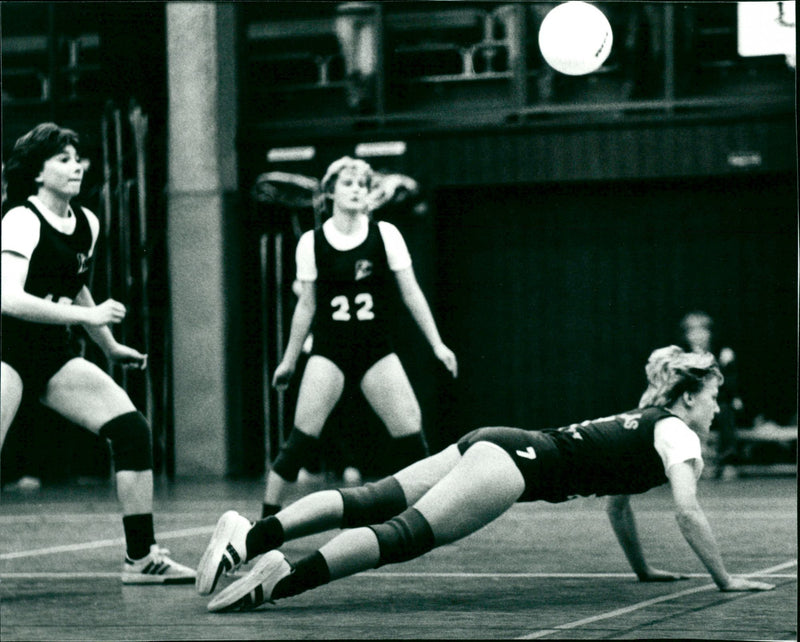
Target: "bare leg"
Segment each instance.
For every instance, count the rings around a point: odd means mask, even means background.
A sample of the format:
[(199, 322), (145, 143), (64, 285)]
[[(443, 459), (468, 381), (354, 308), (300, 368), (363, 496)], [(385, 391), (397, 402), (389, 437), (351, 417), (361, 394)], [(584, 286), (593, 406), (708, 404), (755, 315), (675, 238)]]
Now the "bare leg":
[(419, 404), (405, 371), (397, 355), (393, 353), (386, 356), (373, 365), (362, 378), (361, 388), (365, 398), (386, 427), (392, 441), (390, 447), (397, 468), (409, 465), (426, 457), (429, 452), (422, 430), (422, 418)]
[(345, 577), (377, 567), (380, 561), (380, 550), (378, 540), (374, 531), (367, 527), (360, 527), (342, 533), (320, 548), (319, 552), (323, 557), (328, 568), (331, 581)]
[[(73, 359), (66, 364), (52, 377), (40, 402), (71, 421), (97, 434), (106, 423), (123, 414), (135, 411), (135, 407), (126, 393), (109, 375), (94, 364), (82, 359)], [(153, 470), (140, 471), (116, 471), (116, 491), (124, 515), (151, 513), (153, 508)]]
[(457, 445), (453, 444), (438, 453), (406, 467), (393, 475), (397, 480), (403, 489), (408, 506), (412, 506), (424, 495), (443, 479), (461, 462), (462, 458)]
[(373, 365), (365, 374), (361, 383), (361, 389), (368, 402), (385, 425), (391, 437), (396, 438), (418, 433), (421, 429), (421, 410), (409, 380), (397, 355), (391, 353)]
[[(128, 429), (136, 431), (134, 438), (141, 449), (149, 449), (146, 421), (137, 416), (136, 409), (127, 394), (109, 375), (94, 364), (82, 358), (75, 358), (66, 363), (49, 381), (46, 389), (40, 400), (43, 405), (52, 409), (74, 423), (96, 434), (101, 434), (101, 429), (111, 423), (116, 427), (128, 425)], [(126, 584), (194, 583), (195, 571), (175, 562), (168, 557), (166, 550), (156, 545), (153, 523), (153, 470), (116, 470), (116, 492), (121, 505), (127, 557), (123, 566), (122, 581)], [(148, 462), (151, 452), (143, 453), (140, 462)]]
[(117, 471), (115, 475), (117, 496), (123, 508), (123, 515), (133, 515), (153, 513), (153, 499), (154, 483), (152, 470), (144, 471)]
[(0, 452), (20, 405), (23, 392), (23, 383), (19, 375), (9, 364), (2, 362), (0, 374), (0, 381), (2, 388), (0, 398)]
[[(342, 522), (343, 508), (342, 494), (335, 490), (322, 490), (303, 497), (288, 506), (275, 515), (281, 524), (286, 541), (340, 527)], [(408, 505), (412, 505), (426, 492), (452, 470), (461, 459), (457, 446), (451, 445), (447, 449), (409, 466), (393, 475), (398, 481), (403, 489)]]
[(457, 467), (439, 483), (421, 498), (415, 505), (431, 526), (438, 546), (458, 540), (488, 524), (505, 512), (518, 500), (525, 488), (524, 479), (510, 455), (498, 446), (487, 442), (479, 442), (468, 450)]
[(264, 503), (268, 504), (279, 505), (287, 489), (293, 486), (295, 482), (290, 482), (271, 470), (267, 474), (264, 497)]
[[(300, 386), (296, 408), (294, 426), (303, 433), (312, 437), (319, 437), (326, 421), (341, 397), (344, 387), (344, 375), (338, 367), (326, 358), (314, 355), (308, 361)], [(288, 489), (292, 487), (295, 482), (287, 480), (271, 469), (268, 474), (263, 498), (266, 504), (279, 505)]]
[(18, 373), (8, 364), (2, 361), (0, 373), (0, 383), (2, 387), (0, 399), (0, 450), (2, 450), (2, 446), (19, 408), (21, 402), (23, 391), (23, 383)]
[[(452, 542), (470, 534), (494, 520), (514, 504), (524, 490), (524, 479), (511, 458), (505, 451), (492, 444), (481, 442), (471, 447), (452, 470), (448, 473), (415, 503), (414, 507), (425, 517), (433, 532), (437, 546)], [(358, 528), (341, 534), (320, 548), (332, 580), (376, 567), (379, 563), (380, 553), (377, 537), (370, 528)]]
[[(461, 458), (455, 445), (398, 473), (397, 478), (411, 479), (414, 471), (428, 473), (433, 461), (445, 470), (451, 461), (458, 460), (414, 505), (415, 511), (405, 511), (396, 524), (390, 519), (391, 526), (360, 527), (345, 531), (331, 540), (317, 551), (290, 566), (282, 552), (272, 550), (258, 560), (248, 575), (230, 585), (208, 604), (209, 611), (218, 611), (233, 608), (251, 608), (267, 601), (293, 596), (331, 581), (392, 562), (411, 559), (437, 546), (462, 538), (494, 520), (518, 500), (525, 487), (524, 478), (509, 455), (499, 447), (484, 441), (474, 444)], [(377, 532), (388, 535), (394, 526), (401, 526), (403, 542), (395, 544), (392, 536), (380, 541)], [(209, 565), (211, 571), (218, 569), (217, 563)], [(418, 487), (411, 485), (411, 494)]]
[(341, 494), (334, 490), (324, 490), (302, 497), (279, 512), (275, 516), (281, 523), (286, 541), (340, 527), (343, 513), (343, 503)]

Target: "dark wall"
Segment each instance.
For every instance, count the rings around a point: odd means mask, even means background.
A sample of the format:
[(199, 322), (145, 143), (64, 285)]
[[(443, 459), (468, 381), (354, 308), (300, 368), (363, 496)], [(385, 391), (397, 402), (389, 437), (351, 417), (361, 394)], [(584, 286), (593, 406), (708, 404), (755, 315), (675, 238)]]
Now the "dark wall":
[(547, 184), (535, 186), (440, 189), (436, 199), (436, 304), (444, 333), (459, 356), (461, 373), (457, 383), (442, 392), (436, 412), (437, 439), (444, 443), (481, 424), (509, 424), (532, 428), (557, 425), (634, 407), (645, 384), (643, 366), (651, 349), (678, 341), (677, 324), (684, 312), (700, 307), (716, 318), (722, 339), (735, 348), (740, 358), (742, 396), (747, 410), (787, 422), (796, 411), (797, 363), (796, 181), (794, 175), (781, 173), (708, 179)]
[(451, 131), (409, 137), (408, 153), (404, 158), (406, 171), (415, 172), (431, 185), (452, 186), (515, 184), (585, 180), (607, 180), (726, 175), (733, 172), (745, 174), (755, 171), (796, 171), (797, 154), (796, 139), (797, 125), (795, 112), (783, 110), (779, 113), (763, 113), (748, 117), (723, 115), (667, 118), (658, 115), (643, 121), (620, 114), (618, 121), (603, 124), (554, 122), (536, 127), (504, 128), (474, 132)]
[[(412, 251), (417, 274), (446, 343), (458, 353), (461, 374), (455, 383), (443, 371), (408, 315), (398, 315), (398, 350), (422, 406), (424, 422), (432, 447), (440, 447), (477, 425), (498, 423), (539, 427), (618, 411), (636, 404), (644, 383), (643, 365), (652, 348), (679, 341), (677, 322), (688, 309), (704, 308), (717, 319), (719, 334), (739, 352), (746, 421), (761, 412), (787, 423), (796, 409), (796, 162), (794, 117), (777, 113), (749, 121), (693, 119), (671, 122), (621, 123), (596, 129), (555, 125), (527, 130), (421, 134), (407, 137), (408, 153), (391, 159), (391, 169), (414, 176), (432, 194), (428, 217), (397, 222)], [(318, 159), (293, 171), (320, 176), (327, 163), (372, 136), (344, 133), (335, 139), (317, 139)], [(331, 423), (381, 432), (374, 417), (356, 393), (356, 400), (333, 417)], [(272, 169), (263, 160), (269, 142), (242, 149), (242, 176)], [(293, 241), (284, 266), (285, 274), (294, 274)], [(252, 416), (259, 416), (260, 400), (254, 391)], [(359, 442), (380, 451), (380, 442), (362, 438)], [(751, 158), (755, 166), (736, 166), (739, 157)], [(252, 381), (259, 378), (258, 365), (252, 361)], [(257, 269), (244, 272), (250, 284)]]

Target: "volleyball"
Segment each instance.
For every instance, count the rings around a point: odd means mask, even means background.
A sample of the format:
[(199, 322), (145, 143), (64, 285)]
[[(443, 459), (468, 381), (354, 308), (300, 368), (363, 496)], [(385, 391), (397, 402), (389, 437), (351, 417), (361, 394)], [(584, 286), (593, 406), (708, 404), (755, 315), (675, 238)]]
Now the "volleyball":
[(553, 69), (566, 75), (577, 76), (588, 74), (597, 70), (609, 56), (613, 41), (613, 34), (609, 21), (601, 10), (589, 3), (580, 1), (569, 1), (556, 6), (545, 17), (540, 27), (538, 39), (541, 52), (544, 59)]

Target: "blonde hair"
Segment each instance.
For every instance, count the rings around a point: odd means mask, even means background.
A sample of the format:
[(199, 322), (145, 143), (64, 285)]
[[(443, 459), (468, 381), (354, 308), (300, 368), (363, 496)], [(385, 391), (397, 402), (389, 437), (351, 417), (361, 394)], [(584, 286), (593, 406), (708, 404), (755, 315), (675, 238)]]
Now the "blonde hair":
[(639, 407), (656, 406), (670, 406), (685, 392), (698, 392), (709, 379), (717, 379), (721, 385), (724, 379), (714, 356), (707, 352), (702, 353), (686, 352), (677, 346), (672, 345), (654, 350), (649, 357), (645, 369), (648, 385), (639, 402)]
[(345, 169), (351, 169), (356, 172), (365, 174), (370, 188), (374, 172), (370, 165), (365, 160), (357, 159), (348, 156), (344, 156), (331, 163), (320, 183), (323, 193), (329, 193), (333, 192), (334, 185), (339, 174)]

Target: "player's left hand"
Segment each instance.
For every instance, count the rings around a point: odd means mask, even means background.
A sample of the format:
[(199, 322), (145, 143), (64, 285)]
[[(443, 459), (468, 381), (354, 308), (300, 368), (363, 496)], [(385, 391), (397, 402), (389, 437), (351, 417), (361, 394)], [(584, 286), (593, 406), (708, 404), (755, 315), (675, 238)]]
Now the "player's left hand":
[(689, 579), (688, 575), (653, 568), (648, 568), (646, 571), (638, 575), (639, 582), (669, 582)]
[(456, 356), (447, 346), (440, 342), (434, 349), (435, 356), (440, 360), (451, 373), (454, 378), (457, 378), (458, 366)]
[(147, 355), (143, 354), (132, 348), (118, 344), (108, 350), (106, 354), (111, 361), (120, 365), (125, 368), (134, 368), (142, 370), (146, 369), (147, 365)]

